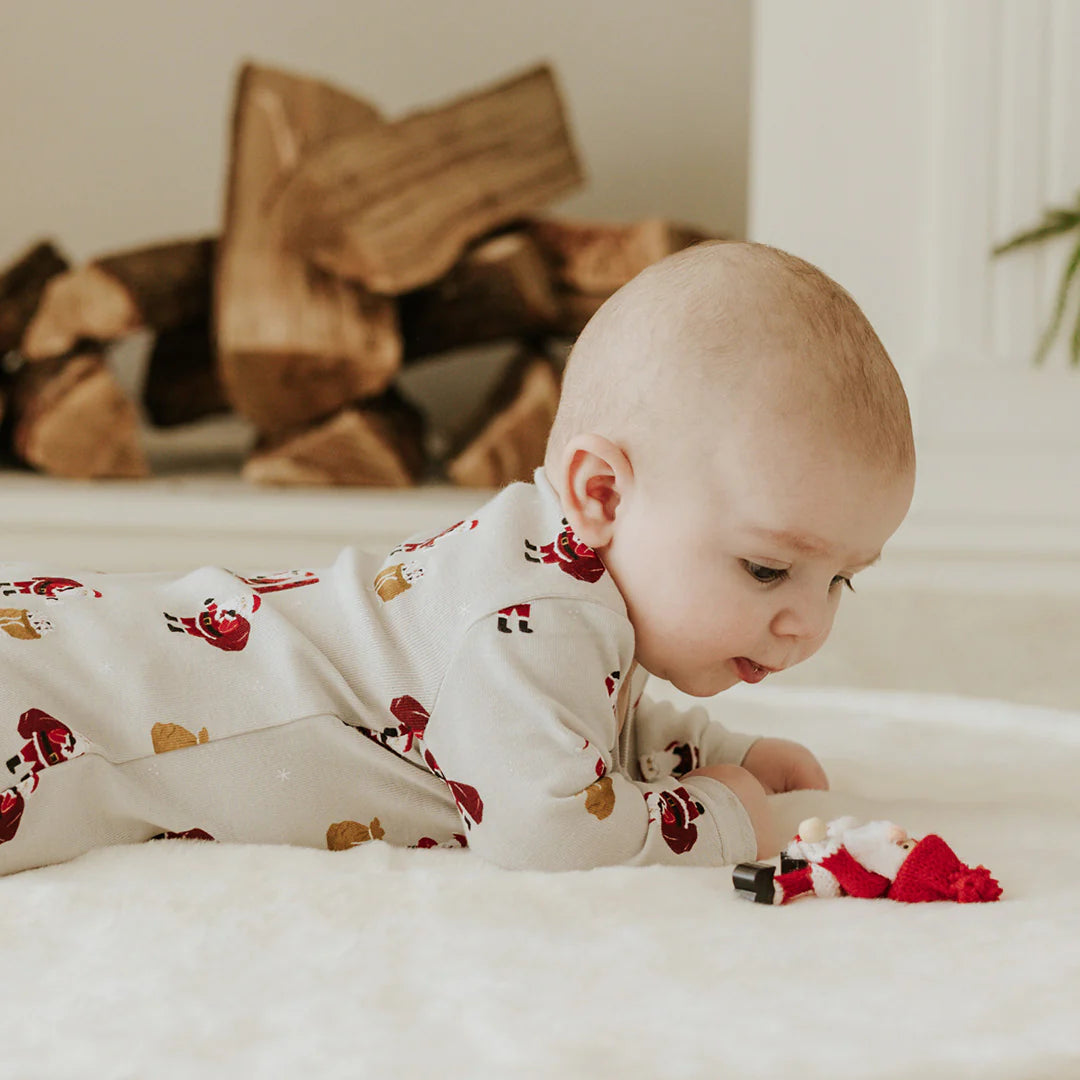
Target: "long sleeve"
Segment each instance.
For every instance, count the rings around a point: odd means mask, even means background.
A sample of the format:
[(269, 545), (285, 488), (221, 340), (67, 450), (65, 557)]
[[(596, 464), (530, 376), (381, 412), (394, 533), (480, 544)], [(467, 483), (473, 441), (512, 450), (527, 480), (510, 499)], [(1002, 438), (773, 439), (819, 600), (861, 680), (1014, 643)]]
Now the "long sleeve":
[(602, 604), (583, 600), (547, 598), (504, 609), (477, 620), (464, 635), (445, 675), (423, 736), (425, 762), (450, 788), (465, 824), (469, 846), (484, 858), (508, 868), (575, 869), (614, 864), (720, 865), (755, 856), (756, 846), (752, 826), (740, 802), (727, 787), (707, 777), (682, 782), (670, 777), (639, 783), (626, 776), (617, 746), (619, 684), (633, 661), (633, 632), (627, 620)]
[(645, 779), (649, 780), (665, 776), (679, 776), (693, 769), (716, 764), (741, 764), (748, 750), (760, 736), (729, 731), (723, 724), (712, 718), (703, 706), (695, 706), (683, 711), (668, 701), (657, 702), (644, 697), (635, 711), (632, 752)]

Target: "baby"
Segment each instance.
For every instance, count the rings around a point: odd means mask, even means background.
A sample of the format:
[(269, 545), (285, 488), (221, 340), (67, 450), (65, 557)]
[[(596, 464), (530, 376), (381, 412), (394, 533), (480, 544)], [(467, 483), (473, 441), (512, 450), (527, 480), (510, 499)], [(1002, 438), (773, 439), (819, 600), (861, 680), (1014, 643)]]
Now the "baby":
[(181, 575), (72, 573), (50, 565), (0, 565), (0, 762), (1, 873), (62, 861), (97, 846), (177, 836), (346, 848), (375, 838), (410, 847), (467, 846), (504, 867), (561, 869), (625, 863), (720, 865), (776, 853), (767, 794), (828, 783), (814, 755), (794, 742), (731, 733), (699, 707), (683, 711), (641, 697), (649, 673), (701, 698), (799, 663), (822, 646), (851, 577), (874, 562), (908, 510), (915, 455), (905, 394), (885, 351), (851, 297), (813, 266), (762, 244), (710, 243), (690, 248), (647, 269), (604, 304), (574, 346), (543, 468), (436, 536), (412, 538), (381, 557), (346, 548), (331, 567), (246, 576), (211, 567)]

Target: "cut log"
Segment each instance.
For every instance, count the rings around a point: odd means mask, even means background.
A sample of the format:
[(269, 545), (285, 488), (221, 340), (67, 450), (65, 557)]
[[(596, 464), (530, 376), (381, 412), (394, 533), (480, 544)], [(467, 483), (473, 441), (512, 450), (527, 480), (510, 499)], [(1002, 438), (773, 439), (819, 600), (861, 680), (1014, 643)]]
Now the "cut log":
[(400, 317), (406, 360), (503, 338), (523, 338), (541, 333), (560, 318), (561, 309), (552, 288), (548, 268), (531, 239), (520, 231), (499, 235), (472, 248), (442, 279), (427, 287), (404, 295), (400, 302)]
[(38, 307), (48, 282), (68, 269), (68, 262), (50, 242), (40, 242), (28, 250), (0, 274), (0, 355), (19, 347), (26, 328)]
[(26, 329), (20, 351), (29, 359), (43, 359), (67, 353), (80, 341), (97, 342), (110, 341), (132, 332), (140, 327), (141, 321), (135, 301), (121, 283), (93, 263), (66, 272), (53, 279), (46, 288), (40, 306)]
[(580, 185), (583, 178), (552, 72), (546, 64), (437, 109), (415, 113), (391, 124), (373, 125), (359, 133), (334, 140), (305, 157), (281, 193), (283, 221), (289, 246), (330, 272), (355, 280), (378, 293), (397, 294), (426, 285), (447, 272), (471, 241), (542, 206)]
[(512, 363), (462, 440), (464, 445), (446, 468), (448, 476), (454, 484), (472, 487), (501, 487), (516, 480), (530, 480), (535, 469), (543, 463), (547, 440), (559, 402), (560, 384), (554, 365), (546, 356), (526, 352)]
[(209, 318), (216, 238), (204, 237), (152, 246), (101, 257), (93, 260), (104, 272), (122, 284), (134, 300), (144, 326), (157, 331), (166, 331)]
[(558, 289), (556, 293), (558, 313), (547, 329), (554, 337), (576, 338), (607, 298), (605, 295), (594, 295), (579, 293), (566, 289)]
[(147, 476), (149, 471), (139, 440), (137, 412), (97, 353), (87, 353), (63, 360), (43, 360), (22, 366), (14, 381), (10, 401), (13, 452), (21, 461), (50, 475), (73, 478), (133, 478)]
[(157, 331), (169, 330), (209, 315), (214, 242), (210, 237), (149, 246), (104, 256), (52, 279), (47, 285), (39, 307), (22, 337), (21, 352), (31, 360), (65, 354), (81, 341), (110, 342), (145, 326)]
[(142, 399), (149, 419), (157, 427), (169, 427), (191, 422), (213, 414), (228, 411), (229, 405), (218, 377), (215, 351), (211, 339), (208, 319), (157, 334), (148, 362), (142, 393)]
[(610, 295), (651, 264), (668, 255), (709, 237), (700, 230), (658, 219), (648, 219), (628, 224), (587, 222), (542, 218), (529, 223), (528, 230), (549, 264), (556, 283), (567, 291), (605, 297)]
[(361, 397), (377, 395), (389, 385), (401, 364), (401, 346), (393, 302), (315, 268), (284, 246), (280, 208), (275, 198), (303, 158), (330, 140), (381, 124), (374, 107), (319, 81), (247, 63), (240, 72), (235, 98), (225, 228), (220, 247), (215, 290), (215, 331), (221, 379), (232, 406), (264, 432), (278, 432), (331, 413)]
[(424, 426), (421, 414), (392, 390), (380, 398), (364, 404), (350, 407), (300, 433), (269, 441), (254, 452), (243, 468), (243, 478), (256, 483), (283, 485), (345, 485), (403, 487), (416, 483), (424, 471), (425, 461), (423, 446)]

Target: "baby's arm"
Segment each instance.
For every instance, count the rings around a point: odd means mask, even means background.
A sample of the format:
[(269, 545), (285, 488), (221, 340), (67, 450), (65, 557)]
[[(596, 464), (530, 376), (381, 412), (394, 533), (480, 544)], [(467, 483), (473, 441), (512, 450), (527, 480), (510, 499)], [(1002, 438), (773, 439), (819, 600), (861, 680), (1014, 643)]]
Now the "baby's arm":
[(732, 732), (710, 716), (702, 705), (683, 710), (668, 702), (655, 702), (643, 697), (636, 711), (635, 724), (640, 766), (644, 775), (657, 775), (668, 767), (676, 776), (713, 775), (708, 766), (740, 766), (754, 777), (768, 794), (800, 789), (828, 789), (828, 779), (819, 762), (807, 748), (794, 741)]
[(422, 739), (428, 764), (450, 785), (468, 830), (468, 845), (484, 858), (508, 867), (574, 869), (608, 864), (668, 862), (689, 865), (720, 865), (756, 857), (759, 848), (753, 822), (736, 791), (719, 778), (703, 775), (689, 781), (670, 776), (636, 783), (623, 774), (616, 759), (616, 694), (611, 692), (633, 661), (633, 634), (628, 622), (597, 602), (547, 599), (533, 602), (526, 627), (504, 619), (509, 631), (499, 630), (497, 612), (479, 620), (469, 629), (443, 681)]

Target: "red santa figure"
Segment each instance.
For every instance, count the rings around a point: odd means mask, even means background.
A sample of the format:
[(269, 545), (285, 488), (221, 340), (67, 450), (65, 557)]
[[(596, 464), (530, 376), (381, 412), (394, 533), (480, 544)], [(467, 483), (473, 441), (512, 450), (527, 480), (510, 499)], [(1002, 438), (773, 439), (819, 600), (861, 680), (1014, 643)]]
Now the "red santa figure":
[(430, 716), (427, 710), (411, 695), (403, 695), (391, 701), (390, 712), (398, 722), (397, 727), (383, 729), (382, 734), (388, 738), (405, 737), (405, 744), (401, 749), (401, 753), (408, 753), (412, 748), (414, 740), (422, 740)]
[(525, 558), (530, 562), (557, 565), (562, 571), (579, 580), (589, 583), (594, 583), (602, 577), (605, 571), (603, 562), (591, 547), (577, 539), (567, 521), (563, 519), (564, 528), (555, 540), (539, 547), (525, 539)]
[(966, 867), (940, 836), (931, 834), (917, 841), (904, 829), (890, 821), (873, 821), (859, 826), (854, 818), (843, 817), (826, 824), (818, 817), (801, 822), (798, 833), (784, 852), (784, 862), (793, 861), (796, 867), (769, 879), (772, 869), (758, 864), (740, 864), (734, 876), (736, 888), (752, 894), (753, 900), (780, 905), (808, 892), (821, 897), (851, 896), (865, 898), (885, 898), (907, 902), (950, 900), (962, 903), (996, 901), (1003, 890), (985, 867)]
[(85, 743), (66, 725), (42, 710), (33, 707), (19, 717), (18, 733), (28, 740), (17, 754), (7, 760), (7, 769), (18, 779), (15, 785), (0, 792), (0, 844), (11, 840), (17, 833), (25, 806), (25, 798), (36, 790), (42, 770), (85, 753)]
[(410, 553), (431, 548), (440, 540), (460, 530), (470, 531), (476, 528), (479, 523), (478, 519), (464, 519), (450, 526), (439, 533), (422, 541), (403, 542), (390, 551), (390, 557), (402, 553)]
[(21, 714), (18, 723), (18, 733), (28, 740), (18, 753), (7, 761), (7, 769), (21, 780), (33, 777), (32, 791), (37, 787), (37, 776), (43, 769), (60, 763), (85, 752), (85, 747), (79, 748), (77, 735), (66, 725), (40, 709), (32, 708)]
[(4, 843), (12, 839), (17, 833), (25, 807), (25, 801), (22, 789), (27, 783), (23, 783), (0, 792), (0, 843)]
[(468, 846), (466, 837), (462, 834), (452, 834), (454, 839), (441, 843), (430, 837), (421, 837), (416, 844), (410, 846), (414, 849), (448, 848), (453, 849), (465, 848)]
[(74, 579), (58, 577), (36, 577), (26, 580), (0, 583), (0, 594), (7, 596), (18, 594), (44, 597), (48, 600), (56, 600), (64, 593), (71, 593), (99, 598), (103, 595), (95, 589), (91, 589)]
[(680, 777), (697, 768), (700, 763), (700, 754), (697, 746), (676, 740), (668, 743), (662, 750), (658, 750), (639, 756), (639, 766), (645, 781), (654, 781), (667, 776)]
[(694, 822), (704, 811), (704, 807), (682, 786), (671, 791), (645, 792), (646, 800), (650, 810), (650, 823), (659, 818), (662, 836), (670, 849), (677, 854), (684, 854), (692, 849), (698, 837), (698, 827)]
[(314, 572), (306, 570), (291, 570), (271, 575), (254, 576), (250, 578), (240, 577), (239, 579), (252, 588), (255, 593), (262, 594), (293, 589), (318, 583), (320, 579)]
[(476, 788), (460, 782), (447, 779), (441, 770), (432, 754), (426, 748), (423, 753), (425, 762), (432, 773), (441, 779), (448, 786), (467, 828), (471, 829), (473, 823), (478, 824), (482, 821), (483, 813), (483, 801)]
[(246, 616), (258, 610), (261, 604), (261, 598), (258, 593), (220, 602), (211, 597), (205, 600), (203, 608), (196, 616), (180, 617), (163, 612), (168, 630), (189, 635), (199, 638), (224, 651), (240, 651), (244, 649), (250, 636), (251, 624)]

